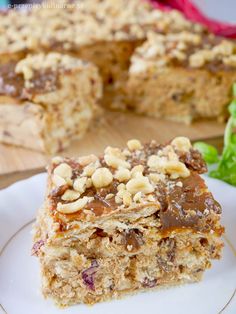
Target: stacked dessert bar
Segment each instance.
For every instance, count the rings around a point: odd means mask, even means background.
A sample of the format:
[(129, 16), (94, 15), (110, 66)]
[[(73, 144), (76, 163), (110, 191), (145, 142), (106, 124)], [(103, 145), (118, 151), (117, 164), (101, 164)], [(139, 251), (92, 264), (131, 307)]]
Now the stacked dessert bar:
[(93, 63), (98, 67), (104, 83), (104, 93), (102, 103), (105, 107), (122, 109), (126, 108), (126, 87), (128, 70), (130, 63), (130, 59), (136, 47), (144, 42), (150, 30), (160, 33), (176, 32), (187, 30), (201, 33), (205, 31), (201, 26), (187, 21), (178, 11), (164, 12), (154, 9), (147, 1), (133, 0), (115, 0), (86, 0), (81, 2), (61, 1), (62, 8), (56, 1), (53, 6), (53, 1), (45, 1), (44, 6), (37, 7), (27, 12), (12, 11), (2, 14), (0, 21), (0, 53), (1, 59), (0, 63), (4, 63), (4, 58), (18, 60), (30, 53), (47, 52), (52, 51), (71, 55)]
[(149, 33), (147, 41), (141, 46), (137, 48), (131, 59), (131, 65), (129, 69), (129, 78), (127, 86), (127, 92), (129, 95), (129, 107), (139, 113), (155, 116), (188, 123), (197, 118), (212, 118), (220, 120), (224, 120), (227, 115), (227, 106), (232, 98), (232, 86), (236, 79), (236, 46), (234, 42), (208, 34), (201, 34), (185, 31), (180, 33), (163, 35), (151, 32)]
[(26, 57), (20, 61), (9, 60), (0, 66), (0, 140), (5, 143), (26, 147), (49, 153), (54, 153), (63, 149), (70, 143), (71, 139), (81, 137), (88, 128), (95, 115), (96, 111), (97, 101), (101, 97), (102, 89), (100, 77), (95, 66), (84, 61), (69, 56), (56, 53), (45, 54), (41, 53)]
[[(28, 11), (17, 11), (11, 10), (5, 13), (0, 13), (0, 90), (1, 104), (8, 105), (9, 94), (3, 86), (5, 78), (2, 76), (9, 62), (19, 63), (29, 55), (56, 53), (67, 55), (73, 58), (81, 59), (94, 64), (97, 68), (103, 84), (103, 90), (97, 93), (102, 94), (100, 104), (106, 108), (124, 110), (128, 109), (139, 113), (189, 123), (193, 120), (201, 118), (207, 118), (223, 120), (227, 117), (227, 105), (232, 98), (231, 86), (236, 77), (235, 64), (235, 42), (216, 37), (201, 26), (188, 21), (177, 11), (164, 12), (154, 9), (148, 1), (136, 0), (93, 0), (75, 1), (63, 0), (59, 1), (47, 1), (41, 6)], [(0, 136), (1, 141), (25, 146), (30, 148), (54, 152), (68, 144), (64, 140), (50, 148), (42, 149), (43, 145), (33, 144), (27, 139), (23, 141), (14, 136), (6, 136), (8, 132)], [(77, 91), (83, 90), (82, 79), (77, 78), (73, 84), (77, 84)], [(5, 116), (5, 109), (2, 117), (15, 126), (15, 121)], [(67, 99), (67, 103), (73, 98), (75, 94), (70, 94)], [(96, 95), (92, 102), (98, 102)], [(73, 116), (67, 119), (72, 122)], [(47, 137), (55, 137), (51, 133)], [(68, 118), (71, 114), (68, 109)], [(42, 132), (37, 128), (37, 133)], [(89, 101), (87, 107), (91, 107)]]
[(42, 290), (45, 297), (51, 297), (60, 307), (78, 303), (91, 304), (136, 292), (199, 281), (205, 270), (211, 266), (211, 260), (220, 258), (222, 245), (221, 236), (224, 228), (220, 225), (221, 207), (213, 198), (200, 174), (207, 170), (199, 152), (193, 149), (189, 140), (179, 136), (164, 146), (153, 141), (143, 146), (138, 140), (130, 140), (124, 149), (106, 147), (103, 157), (92, 155), (72, 159), (57, 157), (53, 159), (48, 171), (48, 180), (45, 201), (38, 214), (34, 236), (33, 254), (38, 256), (41, 265), (42, 281)]

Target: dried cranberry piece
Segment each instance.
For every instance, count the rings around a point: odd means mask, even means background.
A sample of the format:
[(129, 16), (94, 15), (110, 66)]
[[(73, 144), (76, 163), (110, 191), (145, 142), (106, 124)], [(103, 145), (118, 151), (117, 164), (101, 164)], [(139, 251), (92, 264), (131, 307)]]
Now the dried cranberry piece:
[(33, 247), (32, 248), (32, 253), (30, 254), (37, 256), (38, 256), (40, 248), (45, 244), (45, 243), (42, 239), (34, 243)]
[(97, 261), (95, 260), (94, 259), (91, 263), (91, 266), (82, 272), (82, 278), (85, 285), (90, 289), (94, 291), (95, 291), (94, 281), (94, 277), (96, 273), (99, 266)]

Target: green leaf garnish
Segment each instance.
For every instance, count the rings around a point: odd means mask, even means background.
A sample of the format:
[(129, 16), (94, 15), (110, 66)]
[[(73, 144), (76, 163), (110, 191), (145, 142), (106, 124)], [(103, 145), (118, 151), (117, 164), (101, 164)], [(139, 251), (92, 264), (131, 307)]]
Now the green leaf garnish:
[(233, 86), (233, 92), (234, 100), (230, 103), (229, 107), (230, 117), (228, 121), (225, 129), (224, 140), (224, 146), (222, 155), (218, 158), (217, 150), (213, 146), (200, 142), (195, 143), (194, 147), (199, 150), (202, 154), (204, 159), (208, 164), (217, 163), (216, 169), (209, 172), (209, 174), (211, 177), (219, 179), (236, 186), (236, 125), (236, 82)]
[(205, 161), (209, 164), (213, 164), (219, 161), (218, 153), (217, 149), (214, 146), (210, 145), (209, 145), (203, 142), (197, 142), (194, 144), (194, 148), (200, 151)]

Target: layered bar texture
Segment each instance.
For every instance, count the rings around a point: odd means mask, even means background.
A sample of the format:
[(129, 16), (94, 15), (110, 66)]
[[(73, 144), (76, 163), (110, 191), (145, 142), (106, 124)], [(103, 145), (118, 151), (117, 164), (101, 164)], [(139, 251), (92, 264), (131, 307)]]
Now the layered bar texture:
[(34, 230), (34, 244), (31, 252), (39, 257), (41, 268), (43, 296), (52, 298), (58, 306), (66, 306), (78, 303), (91, 304), (142, 291), (200, 281), (204, 271), (211, 266), (212, 259), (219, 259), (223, 244), (221, 238), (224, 228), (220, 225), (221, 207), (213, 198), (200, 174), (207, 170), (199, 152), (193, 149), (189, 140), (179, 136), (166, 145), (160, 145), (153, 141), (143, 146), (138, 140), (130, 140), (125, 149), (106, 147), (103, 157), (92, 155), (71, 159), (57, 157), (53, 159), (48, 171), (47, 191), (44, 203), (39, 211)]
[(104, 83), (104, 94), (102, 103), (105, 107), (120, 109), (125, 108), (125, 90), (130, 59), (136, 47), (144, 42), (150, 30), (160, 33), (177, 32), (184, 30), (191, 30), (197, 32), (203, 32), (203, 28), (188, 21), (177, 11), (163, 12), (152, 8), (148, 1), (136, 0), (86, 0), (78, 2), (62, 1), (45, 1), (43, 6), (27, 12), (10, 11), (0, 17), (0, 54), (2, 62), (6, 59), (19, 59), (28, 53), (43, 51), (55, 51), (72, 55), (94, 63), (98, 67)]
[(129, 107), (139, 113), (188, 123), (195, 119), (202, 118), (210, 118), (217, 119), (221, 121), (227, 117), (227, 106), (232, 98), (232, 85), (236, 79), (236, 47), (235, 42), (216, 37), (211, 34), (199, 34), (185, 31), (177, 34), (168, 34), (164, 36), (160, 34), (153, 33), (149, 33), (148, 39), (142, 46), (137, 48), (132, 58), (131, 65), (129, 71), (129, 80), (127, 85), (127, 89), (129, 96)]
[(12, 60), (0, 65), (0, 141), (8, 144), (12, 144), (48, 153), (54, 153), (68, 146), (72, 139), (81, 137), (85, 132), (95, 116), (97, 104), (102, 92), (102, 83), (96, 67), (84, 61), (71, 57), (57, 53), (41, 54), (29, 56), (18, 62)]

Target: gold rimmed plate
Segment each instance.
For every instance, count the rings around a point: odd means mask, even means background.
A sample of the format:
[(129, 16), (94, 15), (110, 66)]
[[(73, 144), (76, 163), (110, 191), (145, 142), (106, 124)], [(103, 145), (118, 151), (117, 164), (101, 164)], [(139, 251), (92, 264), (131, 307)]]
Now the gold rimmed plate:
[(37, 209), (43, 201), (46, 174), (41, 174), (19, 182), (0, 192), (0, 313), (15, 314), (43, 314), (55, 314), (64, 312), (68, 314), (82, 313), (99, 314), (111, 313), (116, 314), (144, 313), (173, 314), (214, 314), (221, 313), (236, 314), (236, 251), (235, 247), (236, 239), (236, 188), (214, 179), (206, 178), (208, 186), (223, 208), (222, 222), (226, 228), (225, 240), (225, 247), (223, 251), (223, 258), (219, 261), (214, 261), (211, 269), (207, 271), (202, 282), (179, 287), (151, 292), (142, 293), (119, 300), (99, 304), (89, 307), (82, 305), (73, 306), (63, 310), (56, 308), (51, 300), (44, 300), (40, 292), (40, 277), (38, 260), (30, 255), (31, 243), (31, 237), (30, 233)]

